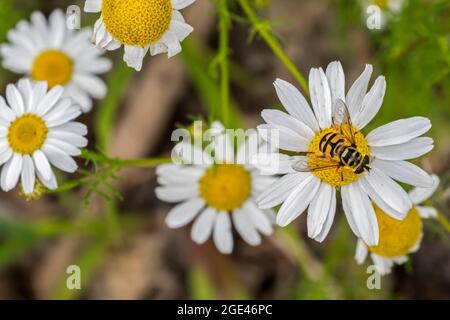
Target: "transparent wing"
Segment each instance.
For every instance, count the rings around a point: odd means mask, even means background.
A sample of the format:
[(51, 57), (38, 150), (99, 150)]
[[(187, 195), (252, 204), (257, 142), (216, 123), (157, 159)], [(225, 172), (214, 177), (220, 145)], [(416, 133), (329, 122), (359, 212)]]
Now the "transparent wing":
[(325, 154), (310, 153), (309, 156), (314, 158), (311, 162), (308, 157), (304, 156), (295, 157), (292, 163), (292, 167), (295, 171), (302, 172), (312, 172), (324, 170), (332, 168), (338, 168), (342, 166), (340, 162)]
[(332, 119), (332, 124), (334, 128), (338, 131), (345, 137), (355, 146), (355, 135), (354, 128), (351, 121), (351, 117), (347, 106), (343, 100), (339, 99), (335, 102), (334, 109), (334, 113)]

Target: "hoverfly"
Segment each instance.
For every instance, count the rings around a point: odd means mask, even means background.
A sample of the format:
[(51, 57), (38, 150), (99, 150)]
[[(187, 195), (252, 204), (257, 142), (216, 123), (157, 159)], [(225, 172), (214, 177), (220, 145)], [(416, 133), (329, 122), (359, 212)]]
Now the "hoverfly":
[[(369, 155), (360, 153), (357, 149), (354, 128), (352, 124), (350, 115), (347, 105), (341, 100), (337, 100), (334, 107), (335, 112), (332, 121), (332, 126), (335, 130), (327, 133), (321, 139), (319, 143), (319, 152), (309, 152), (307, 157), (300, 157), (294, 162), (292, 166), (294, 170), (302, 172), (311, 172), (336, 168), (336, 172), (345, 167), (350, 168), (356, 175), (370, 170), (370, 164), (372, 159)], [(314, 157), (314, 161), (310, 161), (310, 157)], [(341, 170), (341, 179), (344, 179)], [(311, 168), (311, 162), (315, 163)]]

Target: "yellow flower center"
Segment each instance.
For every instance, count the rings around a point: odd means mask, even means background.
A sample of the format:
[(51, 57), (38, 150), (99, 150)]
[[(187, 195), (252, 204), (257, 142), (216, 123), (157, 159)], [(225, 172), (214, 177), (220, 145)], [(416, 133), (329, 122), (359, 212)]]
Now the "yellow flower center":
[(37, 150), (41, 148), (47, 137), (48, 129), (44, 120), (38, 116), (33, 114), (26, 114), (17, 118), (10, 124), (7, 137), (8, 139), (9, 145), (15, 153), (26, 155), (32, 155)]
[(171, 0), (103, 0), (102, 7), (102, 15), (105, 26), (109, 33), (117, 40), (123, 44), (142, 47), (160, 40), (169, 28), (172, 16), (172, 5)]
[(208, 205), (220, 211), (230, 211), (241, 207), (245, 201), (249, 198), (251, 191), (251, 177), (248, 171), (243, 166), (236, 164), (217, 164), (219, 165), (214, 165), (207, 169), (200, 181), (200, 194), (206, 203)]
[[(344, 138), (342, 136), (336, 128), (328, 128), (317, 133), (310, 143), (308, 151), (308, 165), (316, 176), (323, 181), (335, 187), (346, 185), (358, 179), (361, 174), (355, 173), (356, 163), (352, 166), (346, 165), (337, 166), (341, 161), (341, 155), (337, 152), (331, 157), (331, 150), (337, 150), (333, 146), (340, 138), (345, 140), (342, 145), (346, 148), (351, 146), (351, 142)], [(364, 136), (356, 128), (352, 128), (355, 145), (355, 149), (360, 153), (361, 157), (369, 154), (369, 149), (368, 144)], [(341, 130), (346, 133), (347, 136), (350, 136), (350, 128), (348, 125), (344, 125)]]
[(71, 58), (65, 53), (61, 51), (57, 50), (48, 50), (41, 53), (35, 60), (33, 64), (32, 69), (31, 75), (33, 80), (38, 81), (47, 81), (49, 88), (51, 88), (57, 85), (64, 85), (70, 82), (73, 74), (73, 62)]
[(390, 0), (372, 0), (373, 4), (377, 6), (381, 9), (384, 10), (388, 8), (388, 1)]
[(397, 220), (384, 213), (381, 209), (374, 205), (379, 227), (379, 242), (377, 246), (368, 247), (371, 252), (387, 258), (393, 258), (407, 255), (420, 239), (423, 230), (423, 226), (421, 218), (419, 214), (415, 208), (411, 209), (403, 220)]

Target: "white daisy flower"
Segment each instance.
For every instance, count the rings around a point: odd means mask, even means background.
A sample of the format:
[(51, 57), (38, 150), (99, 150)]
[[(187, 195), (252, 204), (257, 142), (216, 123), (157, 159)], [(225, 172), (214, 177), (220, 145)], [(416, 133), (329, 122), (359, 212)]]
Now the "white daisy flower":
[(380, 240), (377, 246), (366, 246), (363, 241), (358, 240), (355, 256), (355, 258), (360, 265), (364, 262), (369, 252), (373, 261), (377, 267), (379, 273), (383, 275), (390, 273), (393, 265), (396, 264), (400, 265), (404, 263), (408, 260), (408, 254), (415, 252), (420, 248), (421, 241), (423, 237), (423, 227), (422, 218), (437, 218), (437, 212), (435, 208), (423, 206), (419, 204), (430, 198), (438, 186), (439, 182), (439, 178), (433, 174), (434, 185), (430, 188), (416, 188), (411, 191), (409, 195), (414, 205), (405, 218), (400, 221), (392, 218), (375, 205), (375, 211), (380, 228)]
[(187, 24), (179, 11), (192, 4), (196, 0), (85, 0), (85, 11), (94, 13), (101, 12), (101, 16), (95, 25), (92, 41), (99, 47), (108, 50), (115, 50), (124, 45), (125, 50), (124, 61), (131, 67), (140, 72), (144, 57), (149, 50), (152, 56), (163, 53), (168, 53), (169, 59), (182, 51), (180, 43), (194, 30), (191, 26)]
[(433, 139), (426, 137), (419, 137), (431, 128), (430, 120), (422, 117), (415, 117), (395, 121), (375, 129), (365, 136), (360, 132), (377, 113), (382, 105), (386, 87), (385, 77), (379, 75), (371, 89), (367, 92), (373, 66), (368, 65), (345, 96), (345, 76), (340, 62), (331, 62), (325, 72), (320, 68), (311, 70), (309, 80), (312, 108), (300, 92), (292, 85), (280, 79), (274, 83), (278, 96), (288, 113), (277, 110), (264, 110), (261, 115), (267, 123), (258, 127), (262, 137), (270, 142), (276, 148), (300, 154), (293, 157), (280, 153), (258, 155), (253, 163), (265, 172), (270, 162), (270, 172), (285, 175), (258, 197), (259, 208), (271, 208), (282, 204), (277, 216), (277, 223), (281, 226), (286, 226), (308, 209), (308, 236), (322, 242), (328, 233), (334, 218), (336, 206), (336, 189), (340, 189), (345, 214), (354, 233), (369, 245), (377, 245), (379, 237), (376, 216), (371, 200), (395, 219), (403, 219), (412, 206), (409, 196), (394, 180), (417, 186), (428, 187), (432, 185), (432, 178), (422, 169), (404, 160), (416, 158), (430, 151), (433, 147)]
[(46, 82), (33, 82), (24, 79), (19, 81), (17, 86), (12, 84), (8, 85), (6, 89), (6, 100), (0, 96), (0, 163), (3, 167), (1, 172), (0, 183), (2, 189), (7, 192), (16, 186), (20, 178), (24, 194), (32, 194), (34, 190), (37, 176), (40, 182), (49, 189), (56, 189), (57, 183), (51, 165), (65, 172), (73, 172), (77, 169), (77, 165), (71, 157), (80, 155), (80, 148), (87, 146), (87, 139), (84, 137), (87, 133), (86, 125), (72, 121), (82, 113), (79, 106), (73, 103), (71, 98), (63, 98), (64, 90), (63, 86), (55, 86), (48, 92)]
[(364, 17), (372, 16), (376, 13), (379, 13), (379, 29), (383, 29), (387, 24), (391, 18), (393, 18), (394, 14), (400, 12), (403, 7), (405, 0), (360, 0), (362, 7), (364, 11)]
[(256, 134), (249, 137), (238, 149), (236, 156), (231, 141), (226, 134), (221, 124), (214, 122), (213, 127), (219, 132), (214, 140), (214, 158), (199, 147), (185, 142), (177, 144), (174, 151), (184, 159), (183, 163), (187, 163), (192, 165), (181, 165), (171, 164), (163, 165), (157, 168), (158, 182), (162, 185), (156, 189), (156, 196), (161, 200), (173, 203), (181, 202), (170, 211), (166, 219), (166, 224), (171, 228), (180, 228), (195, 220), (191, 230), (191, 239), (198, 244), (204, 244), (212, 234), (217, 249), (224, 254), (230, 254), (233, 249), (233, 239), (232, 224), (240, 235), (249, 245), (256, 246), (262, 242), (261, 235), (272, 235), (275, 216), (273, 210), (259, 210), (255, 204), (254, 197), (261, 193), (273, 181), (271, 177), (260, 175), (257, 169), (247, 163), (248, 156), (257, 150), (253, 147), (257, 144)]
[(31, 22), (25, 21), (19, 22), (16, 28), (8, 32), (9, 43), (1, 45), (0, 54), (3, 59), (3, 66), (10, 71), (20, 74), (25, 74), (35, 81), (47, 81), (49, 89), (61, 84), (65, 89), (65, 96), (72, 97), (82, 108), (85, 113), (92, 109), (92, 98), (101, 99), (105, 97), (107, 89), (104, 83), (97, 75), (107, 72), (111, 67), (111, 61), (101, 56), (103, 52), (90, 43), (90, 30), (74, 31), (67, 29), (65, 14), (60, 10), (54, 10), (50, 16), (48, 22), (41, 12), (34, 12), (31, 17)]

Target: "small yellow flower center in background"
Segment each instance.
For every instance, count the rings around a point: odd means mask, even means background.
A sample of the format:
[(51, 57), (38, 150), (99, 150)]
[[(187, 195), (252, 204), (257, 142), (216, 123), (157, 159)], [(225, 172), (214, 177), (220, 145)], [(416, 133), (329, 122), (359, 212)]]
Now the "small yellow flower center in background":
[(241, 207), (245, 201), (249, 198), (251, 191), (251, 177), (248, 171), (243, 166), (236, 164), (217, 164), (219, 165), (214, 165), (207, 169), (200, 181), (200, 194), (206, 203), (209, 206), (221, 211), (230, 211)]
[(389, 0), (372, 0), (372, 3), (377, 6), (381, 9), (384, 10), (388, 8), (388, 4)]
[(423, 230), (423, 226), (421, 218), (419, 214), (415, 208), (411, 209), (403, 220), (397, 220), (384, 213), (381, 209), (374, 205), (374, 207), (379, 226), (379, 244), (376, 246), (368, 247), (371, 252), (387, 258), (393, 258), (407, 255), (420, 239)]
[(169, 28), (172, 16), (172, 7), (171, 0), (103, 0), (102, 9), (102, 15), (105, 26), (109, 33), (117, 40), (123, 44), (135, 46), (145, 46), (160, 40)]
[[(308, 151), (309, 151), (308, 158), (308, 166), (313, 169), (313, 174), (323, 181), (335, 187), (346, 185), (358, 179), (361, 174), (354, 173), (354, 168), (343, 166), (339, 168), (333, 167), (327, 168), (329, 169), (314, 170), (314, 168), (329, 167), (340, 162), (339, 155), (334, 155), (331, 159), (324, 156), (323, 150), (320, 150), (320, 143), (323, 137), (330, 133), (340, 133), (334, 128), (328, 128), (317, 133), (310, 143)], [(354, 138), (357, 151), (363, 155), (369, 155), (369, 148), (366, 139), (360, 132), (353, 128)], [(346, 146), (350, 146), (351, 142), (345, 142)], [(344, 130), (349, 130), (347, 125)], [(332, 142), (338, 139), (334, 138)]]
[(38, 81), (47, 81), (49, 88), (51, 88), (57, 85), (64, 85), (70, 82), (73, 74), (73, 63), (71, 58), (65, 53), (61, 51), (57, 50), (49, 50), (41, 53), (35, 60), (33, 64), (32, 69), (31, 75), (33, 80)]
[(8, 139), (9, 145), (15, 153), (26, 155), (32, 155), (37, 150), (41, 148), (47, 137), (48, 129), (44, 120), (38, 116), (33, 114), (26, 114), (17, 118), (10, 124), (7, 137)]

